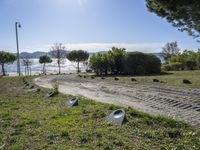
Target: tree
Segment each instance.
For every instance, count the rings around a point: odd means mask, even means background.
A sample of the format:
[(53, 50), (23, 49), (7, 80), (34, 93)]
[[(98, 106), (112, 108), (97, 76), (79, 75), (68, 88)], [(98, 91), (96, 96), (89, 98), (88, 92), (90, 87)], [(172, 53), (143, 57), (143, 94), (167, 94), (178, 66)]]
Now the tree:
[(0, 64), (2, 68), (2, 72), (3, 76), (7, 75), (5, 74), (5, 70), (4, 65), (8, 63), (12, 63), (16, 60), (16, 56), (10, 53), (2, 51), (0, 51)]
[(79, 65), (80, 62), (86, 61), (89, 57), (89, 55), (87, 51), (79, 50), (74, 50), (72, 51), (66, 55), (67, 59), (71, 61), (77, 62), (77, 72), (80, 72)]
[(127, 55), (126, 59), (125, 68), (126, 73), (134, 75), (137, 75), (137, 68), (138, 66), (143, 67), (146, 72), (146, 67), (145, 67), (147, 63), (147, 57), (146, 59), (147, 55), (146, 54), (139, 52), (129, 52)]
[(198, 69), (200, 69), (200, 48), (197, 53), (197, 57), (196, 60)]
[(167, 59), (166, 64), (162, 67), (165, 68), (167, 69), (165, 70), (183, 70), (185, 69), (190, 70), (199, 69), (200, 59), (200, 51), (196, 52), (191, 50), (184, 50), (183, 52), (178, 54), (178, 55), (173, 56)]
[(186, 66), (188, 70), (194, 70), (197, 65), (197, 62), (194, 60), (187, 60), (185, 64), (185, 66)]
[(123, 72), (124, 70), (124, 66), (126, 54), (125, 48), (122, 48), (112, 47), (110, 51), (109, 49), (108, 56), (110, 65), (112, 73), (117, 74), (119, 74)]
[[(150, 54), (146, 54), (139, 52), (132, 52), (126, 53), (125, 51), (125, 56), (126, 56), (119, 66), (122, 66), (123, 73), (125, 73), (135, 75), (153, 74), (157, 74), (160, 73), (161, 69), (161, 62), (159, 58), (158, 58), (154, 55)], [(90, 68), (98, 75), (102, 75), (103, 74), (107, 75), (109, 73), (113, 73), (113, 71), (111, 70), (113, 66), (110, 66), (114, 64), (110, 63), (110, 53), (106, 53), (104, 54), (100, 54), (94, 55), (90, 58), (89, 63)]]
[(24, 67), (25, 65), (25, 75), (30, 75), (31, 77), (31, 69), (32, 61), (31, 61), (26, 57), (27, 58), (23, 58), (22, 63)]
[(125, 72), (129, 74), (136, 75), (152, 74), (156, 74), (160, 73), (161, 69), (161, 63), (160, 59), (155, 56), (156, 55), (142, 53), (140, 52), (131, 52), (127, 53), (125, 65)]
[(50, 52), (52, 53), (50, 53), (52, 57), (57, 59), (57, 62), (59, 70), (59, 75), (61, 72), (61, 67), (60, 66), (62, 62), (63, 64), (64, 60), (64, 59), (66, 55), (65, 47), (61, 44), (63, 43), (55, 43), (54, 46), (53, 45)]
[(45, 68), (45, 64), (47, 63), (51, 63), (52, 61), (52, 60), (49, 56), (45, 55), (44, 56), (40, 56), (39, 59), (39, 63), (43, 64), (43, 74), (45, 74), (46, 73)]
[(186, 31), (187, 33), (195, 38), (197, 38), (197, 41), (199, 41), (200, 33), (200, 1), (198, 0), (146, 0), (147, 4), (147, 9), (148, 7), (149, 11), (154, 13), (163, 18), (164, 18), (175, 27), (177, 27), (181, 32)]
[(24, 65), (27, 69), (28, 68), (32, 65), (32, 61), (31, 61), (27, 58), (23, 58), (22, 63), (23, 63), (23, 67)]
[(168, 43), (165, 45), (166, 46), (162, 48), (162, 52), (161, 52), (165, 60), (166, 60), (171, 57), (179, 54), (180, 50), (178, 47), (178, 45), (176, 41), (174, 42)]
[(161, 60), (159, 58), (152, 54), (147, 54), (147, 59), (146, 72), (149, 74), (159, 74), (161, 71)]
[(97, 75), (101, 74), (100, 75), (104, 74), (107, 75), (109, 70), (110, 70), (108, 55), (109, 54), (96, 54), (98, 55), (94, 55), (90, 58), (89, 63), (89, 65), (92, 70), (94, 70), (94, 71)]

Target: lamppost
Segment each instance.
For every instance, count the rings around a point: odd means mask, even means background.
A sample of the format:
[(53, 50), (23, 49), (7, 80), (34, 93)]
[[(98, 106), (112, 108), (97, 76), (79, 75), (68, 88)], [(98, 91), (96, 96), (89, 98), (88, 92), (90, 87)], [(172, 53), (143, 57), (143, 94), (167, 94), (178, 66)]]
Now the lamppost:
[(20, 77), (20, 62), (19, 53), (19, 49), (18, 36), (18, 28), (21, 28), (21, 24), (19, 22), (15, 22), (16, 38), (17, 50), (17, 71)]

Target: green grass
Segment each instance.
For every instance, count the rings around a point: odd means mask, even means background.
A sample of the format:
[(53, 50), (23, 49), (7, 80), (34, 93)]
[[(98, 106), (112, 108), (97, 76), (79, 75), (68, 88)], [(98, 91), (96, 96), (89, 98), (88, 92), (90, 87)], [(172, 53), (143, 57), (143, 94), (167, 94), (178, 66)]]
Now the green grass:
[[(152, 116), (129, 108), (125, 109), (128, 122), (122, 126), (114, 125), (112, 123), (105, 121), (105, 116), (114, 110), (122, 107), (100, 103), (80, 97), (79, 98), (79, 106), (70, 109), (65, 106), (65, 102), (72, 96), (59, 94), (58, 96), (47, 99), (43, 98), (44, 94), (51, 90), (46, 89), (42, 89), (40, 93), (35, 94), (31, 93), (29, 94), (23, 87), (22, 79), (15, 77), (6, 77), (4, 78), (0, 78), (0, 148), (7, 149), (71, 149), (103, 149), (107, 150), (112, 149), (142, 149), (140, 150), (150, 149), (154, 150), (159, 149), (199, 149), (200, 145), (200, 129), (190, 127), (190, 126), (182, 122), (175, 121), (170, 118), (165, 118), (161, 116)], [(32, 78), (29, 79), (31, 82)]]
[[(144, 76), (118, 76), (119, 80), (115, 81), (113, 76), (107, 76), (105, 80), (106, 81), (117, 82), (124, 83), (136, 83), (152, 85), (169, 86), (181, 87), (186, 88), (200, 88), (200, 70), (196, 70), (198, 71), (175, 71), (167, 72), (167, 74), (160, 75)], [(182, 81), (184, 79), (191, 80), (192, 84), (183, 84)], [(167, 83), (155, 83), (154, 84), (153, 79), (158, 79), (158, 80), (166, 82)], [(132, 82), (131, 79), (131, 78), (134, 78), (138, 81), (136, 82)], [(95, 77), (96, 80), (101, 80), (101, 77)], [(91, 74), (87, 74), (89, 80), (91, 78), (88, 76), (92, 76), (92, 74)]]

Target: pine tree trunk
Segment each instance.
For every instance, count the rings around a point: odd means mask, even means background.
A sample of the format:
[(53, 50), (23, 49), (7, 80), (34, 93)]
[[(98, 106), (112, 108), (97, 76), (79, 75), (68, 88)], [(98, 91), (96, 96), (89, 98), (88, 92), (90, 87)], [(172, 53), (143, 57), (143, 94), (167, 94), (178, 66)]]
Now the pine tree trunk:
[(79, 60), (77, 64), (78, 72), (79, 73), (80, 72), (79, 67)]
[(58, 63), (59, 70), (59, 74), (61, 74), (60, 65), (60, 63)]
[(43, 74), (45, 74), (45, 64), (44, 62), (43, 69)]

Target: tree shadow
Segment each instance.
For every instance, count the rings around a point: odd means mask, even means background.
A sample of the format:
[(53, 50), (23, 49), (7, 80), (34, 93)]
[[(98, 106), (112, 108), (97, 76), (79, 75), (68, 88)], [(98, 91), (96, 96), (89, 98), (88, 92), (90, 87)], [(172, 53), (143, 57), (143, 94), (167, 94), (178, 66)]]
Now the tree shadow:
[(98, 75), (94, 74), (96, 75), (92, 75), (92, 76), (97, 77), (117, 77), (115, 76), (120, 77), (141, 77), (154, 76), (158, 76), (171, 75), (175, 73), (169, 72), (162, 72), (158, 74), (153, 74), (139, 75), (129, 74), (125, 73), (119, 74), (110, 74), (104, 75), (106, 74)]

